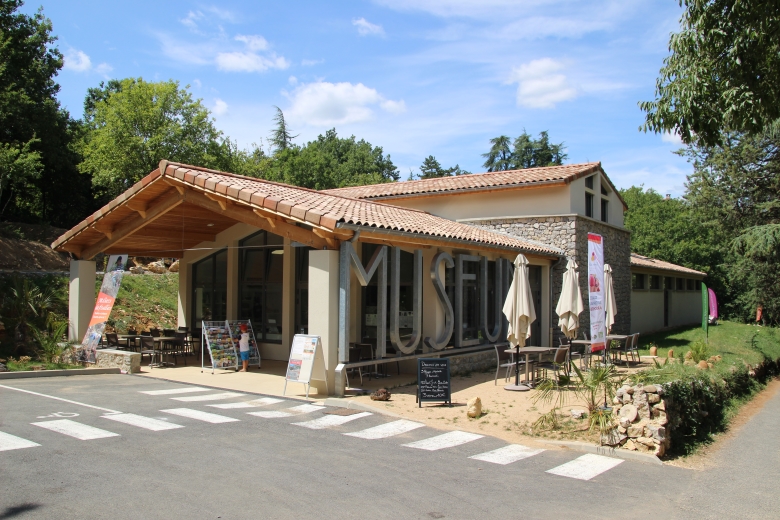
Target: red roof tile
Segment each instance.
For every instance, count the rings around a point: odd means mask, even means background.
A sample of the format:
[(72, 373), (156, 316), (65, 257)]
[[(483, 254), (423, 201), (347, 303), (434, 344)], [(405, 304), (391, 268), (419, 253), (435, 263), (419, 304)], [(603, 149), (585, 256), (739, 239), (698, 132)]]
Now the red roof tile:
[(659, 270), (670, 271), (692, 275), (701, 276), (707, 276), (706, 273), (695, 270), (674, 264), (660, 260), (639, 255), (635, 253), (631, 253), (630, 262), (632, 267), (647, 268)]

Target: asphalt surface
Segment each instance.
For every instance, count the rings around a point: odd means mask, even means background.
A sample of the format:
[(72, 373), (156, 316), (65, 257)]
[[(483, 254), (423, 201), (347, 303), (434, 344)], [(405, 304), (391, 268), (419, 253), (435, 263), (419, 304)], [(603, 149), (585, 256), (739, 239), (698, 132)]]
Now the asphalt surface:
[[(114, 519), (135, 518), (241, 519), (246, 518), (476, 518), (484, 516), (510, 518), (644, 518), (780, 518), (777, 494), (779, 456), (776, 441), (780, 411), (780, 398), (776, 397), (740, 431), (731, 450), (720, 450), (716, 467), (701, 471), (624, 461), (586, 481), (546, 472), (584, 455), (554, 448), (505, 466), (468, 458), (508, 445), (504, 441), (488, 437), (437, 451), (426, 451), (401, 445), (445, 433), (426, 427), (384, 439), (370, 440), (343, 435), (396, 420), (376, 413), (336, 427), (316, 431), (292, 424), (328, 416), (319, 410), (291, 417), (265, 418), (248, 415), (247, 411), (287, 409), (303, 403), (292, 400), (252, 409), (217, 409), (207, 404), (245, 401), (261, 397), (253, 394), (210, 402), (181, 402), (171, 398), (189, 395), (145, 395), (142, 391), (184, 388), (188, 385), (134, 376), (104, 375), (0, 381), (0, 432), (25, 440), (41, 446), (0, 451), (0, 518)], [(66, 419), (119, 435), (82, 441), (33, 424)], [(104, 418), (114, 412), (130, 413), (183, 426), (177, 429), (152, 431)], [(161, 411), (178, 408), (208, 412), (239, 421), (214, 424)], [(20, 391), (26, 390), (104, 409), (93, 408)]]

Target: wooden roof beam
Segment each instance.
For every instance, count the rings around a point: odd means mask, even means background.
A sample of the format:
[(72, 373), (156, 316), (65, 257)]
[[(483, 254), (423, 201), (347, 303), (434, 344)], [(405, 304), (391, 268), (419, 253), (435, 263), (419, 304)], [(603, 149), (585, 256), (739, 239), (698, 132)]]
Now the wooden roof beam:
[(250, 208), (232, 204), (227, 206), (223, 209), (222, 205), (203, 194), (193, 190), (188, 190), (185, 194), (187, 202), (210, 210), (224, 216), (290, 239), (318, 249), (326, 249), (330, 248), (327, 241), (307, 230), (297, 226), (278, 220), (271, 226), (266, 217), (261, 217)]
[(83, 259), (89, 260), (99, 253), (109, 248), (124, 238), (133, 234), (169, 211), (181, 204), (184, 200), (184, 195), (174, 192), (172, 193), (168, 192), (157, 199), (142, 212), (138, 210), (139, 216), (115, 228), (111, 234), (111, 238), (107, 237), (92, 245), (86, 247), (80, 252), (79, 256)]

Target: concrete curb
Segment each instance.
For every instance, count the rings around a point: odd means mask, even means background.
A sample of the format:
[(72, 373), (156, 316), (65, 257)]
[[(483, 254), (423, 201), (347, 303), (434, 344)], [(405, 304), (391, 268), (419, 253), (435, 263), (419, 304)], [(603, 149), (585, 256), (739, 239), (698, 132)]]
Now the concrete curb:
[(11, 379), (17, 379), (64, 376), (92, 375), (111, 374), (121, 374), (120, 368), (86, 368), (88, 369), (54, 370), (26, 371), (12, 372), (6, 372), (0, 373), (0, 380)]
[(663, 462), (655, 455), (646, 453), (642, 453), (626, 450), (617, 450), (613, 448), (602, 446), (598, 446), (586, 443), (567, 441), (555, 441), (539, 440), (539, 442), (580, 452), (591, 453), (630, 460), (657, 465), (663, 465)]
[(342, 398), (327, 398), (324, 402), (325, 406), (330, 406), (350, 409), (354, 409), (388, 416), (396, 418), (404, 418), (401, 415), (368, 405)]

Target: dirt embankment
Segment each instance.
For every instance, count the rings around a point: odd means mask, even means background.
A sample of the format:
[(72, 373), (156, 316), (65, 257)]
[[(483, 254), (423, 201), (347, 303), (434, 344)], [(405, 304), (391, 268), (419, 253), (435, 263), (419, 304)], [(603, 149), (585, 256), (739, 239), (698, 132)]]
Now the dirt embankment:
[(69, 267), (69, 256), (65, 253), (59, 253), (50, 248), (50, 244), (66, 231), (63, 229), (47, 226), (2, 222), (0, 226), (0, 271), (67, 271)]

